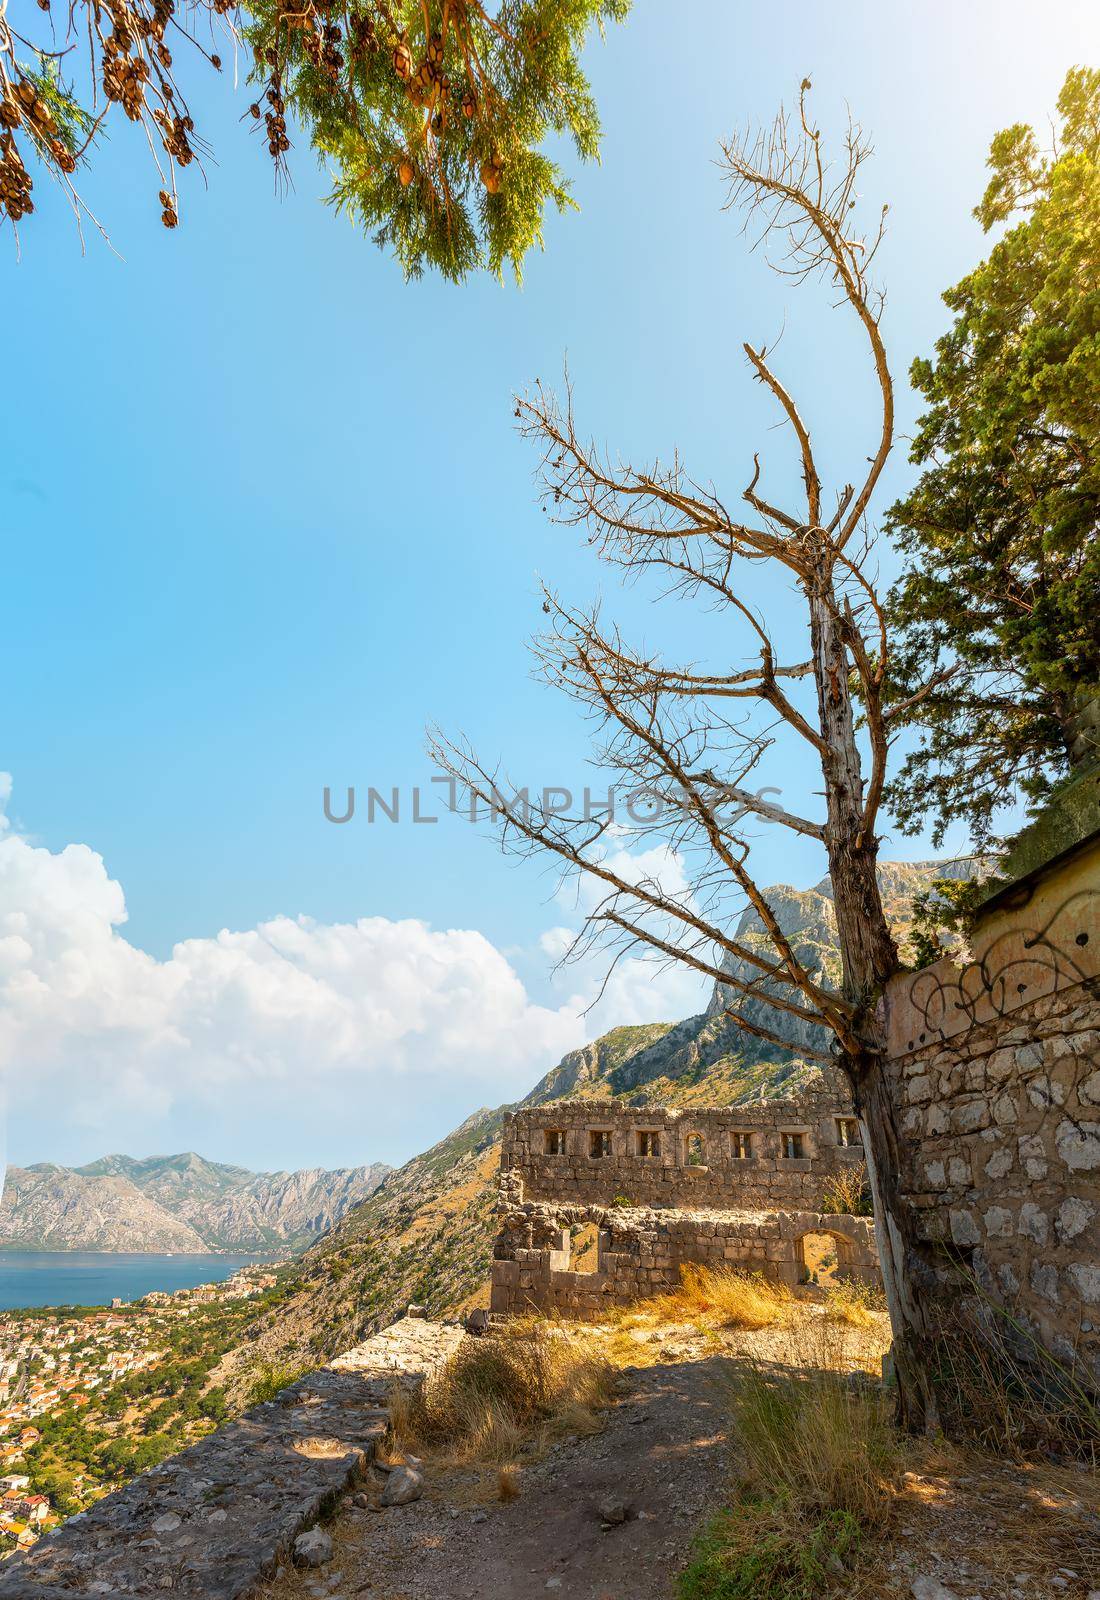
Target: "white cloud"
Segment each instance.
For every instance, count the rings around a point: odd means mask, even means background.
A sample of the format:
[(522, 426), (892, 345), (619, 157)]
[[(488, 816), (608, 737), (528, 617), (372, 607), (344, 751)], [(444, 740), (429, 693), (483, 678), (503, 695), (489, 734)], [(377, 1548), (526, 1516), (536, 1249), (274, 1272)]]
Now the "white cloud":
[[(546, 1006), (534, 1002), (509, 960), (475, 929), (437, 930), (420, 921), (367, 917), (333, 926), (305, 917), (280, 916), (251, 929), (182, 941), (161, 961), (127, 941), (125, 894), (94, 850), (80, 843), (53, 852), (0, 825), (0, 1062), (10, 1109), (35, 1129), (36, 1156), (60, 1158), (50, 1132), (83, 1128), (85, 1146), (138, 1150), (215, 1138), (228, 1155), (237, 1129), (239, 1160), (269, 1146), (296, 1165), (334, 1158), (316, 1145), (319, 1130), (355, 1129), (352, 1150), (334, 1141), (342, 1159), (367, 1159), (419, 1149), (475, 1107), (518, 1097), (567, 1050), (617, 1023), (676, 1018), (698, 1007), (700, 986), (688, 974), (665, 973), (638, 959), (621, 963), (593, 1015), (581, 1016), (598, 992), (602, 970), (596, 957), (554, 979)], [(677, 876), (675, 857), (634, 860), (617, 850), (619, 870)], [(570, 931), (554, 928), (541, 941), (541, 959), (557, 958)], [(298, 1149), (296, 1127), (311, 1128), (314, 1147)], [(11, 792), (0, 777), (0, 800)]]
[[(562, 995), (564, 1010), (584, 1015), (586, 1038), (594, 1038), (618, 1025), (680, 1020), (705, 1008), (711, 987), (707, 979), (683, 966), (666, 964), (656, 957), (628, 956), (618, 961), (608, 976), (609, 957), (598, 949), (569, 962), (555, 972), (552, 984), (554, 992)], [(562, 961), (572, 945), (576, 929), (563, 926), (547, 930), (540, 939), (540, 948), (553, 964)]]
[[(683, 857), (669, 845), (660, 843), (632, 853), (622, 841), (625, 830), (616, 826), (608, 830), (607, 840), (602, 849), (592, 852), (602, 866), (628, 884), (658, 884), (665, 898), (690, 903), (689, 884)], [(569, 876), (559, 888), (554, 898), (562, 908), (585, 915), (591, 913), (608, 894), (610, 885), (591, 872)]]
[[(628, 955), (618, 961), (608, 977), (608, 952), (598, 947), (563, 965), (555, 974), (553, 988), (564, 996), (566, 1009), (584, 1013), (589, 1039), (621, 1024), (679, 1020), (704, 1008), (709, 994), (709, 981), (686, 967), (668, 964), (659, 956)], [(610, 829), (598, 860), (624, 884), (656, 886), (663, 898), (689, 908), (693, 903), (684, 857), (663, 842), (632, 853), (624, 843), (628, 831), (617, 826)], [(565, 880), (554, 897), (558, 906), (580, 919), (592, 913), (609, 894), (610, 886), (595, 874), (585, 873)], [(623, 910), (667, 943), (678, 943), (683, 927), (664, 915), (641, 916), (637, 904)], [(575, 936), (576, 927), (562, 926), (548, 930), (539, 941), (543, 953), (556, 964), (566, 956)]]
[(421, 921), (368, 917), (335, 926), (281, 915), (251, 930), (183, 941), (161, 962), (125, 939), (126, 897), (95, 851), (79, 843), (54, 853), (9, 830), (0, 832), (0, 1064), (13, 1113), (32, 1102), (53, 1117), (117, 1135), (145, 1126), (147, 1144), (160, 1120), (189, 1105), (238, 1117), (286, 1117), (303, 1099), (321, 1102), (335, 1118), (351, 1100), (403, 1101), (412, 1117), (430, 1086), (447, 1079), (448, 1096), (466, 1107), (516, 1097), (584, 1035), (576, 1011), (533, 1004), (511, 964), (474, 930), (435, 930)]

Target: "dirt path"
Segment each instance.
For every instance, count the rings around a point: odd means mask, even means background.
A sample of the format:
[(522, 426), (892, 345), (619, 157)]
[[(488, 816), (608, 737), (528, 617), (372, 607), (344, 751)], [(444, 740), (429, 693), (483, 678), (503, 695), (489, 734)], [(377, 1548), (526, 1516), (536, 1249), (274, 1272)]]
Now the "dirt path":
[[(457, 1473), (434, 1475), (422, 1500), (381, 1513), (352, 1506), (333, 1530), (335, 1557), (331, 1565), (314, 1574), (289, 1574), (271, 1590), (273, 1600), (320, 1596), (343, 1600), (366, 1595), (371, 1600), (531, 1600), (557, 1594), (564, 1600), (668, 1600), (699, 1520), (721, 1500), (726, 1481), (720, 1384), (722, 1356), (686, 1363), (624, 1370), (622, 1392), (599, 1435), (563, 1439), (542, 1461), (522, 1470), (522, 1493), (514, 1501), (471, 1504), (469, 1482)], [(600, 1509), (609, 1500), (618, 1501), (627, 1513), (625, 1521), (607, 1525)]]
[[(635, 1343), (618, 1349), (620, 1388), (599, 1432), (567, 1436), (520, 1471), (518, 1498), (501, 1502), (493, 1472), (425, 1466), (425, 1496), (406, 1507), (377, 1508), (383, 1475), (375, 1469), (370, 1492), (351, 1498), (330, 1528), (334, 1559), (317, 1570), (286, 1569), (271, 1586), (264, 1600), (524, 1600), (557, 1595), (566, 1600), (672, 1600), (694, 1538), (711, 1513), (729, 1502), (730, 1469), (724, 1436), (730, 1414), (724, 1381), (747, 1360), (790, 1373), (799, 1331), (781, 1327), (716, 1336), (690, 1327), (664, 1326), (620, 1336)], [(891, 1527), (866, 1547), (851, 1574), (832, 1592), (857, 1600), (1100, 1600), (1100, 1479), (1081, 1469), (1018, 1463), (914, 1441), (910, 1469), (898, 1485)], [(865, 1334), (841, 1329), (846, 1342), (833, 1371), (874, 1371), (888, 1336), (884, 1318)], [(616, 1500), (625, 1514), (622, 1522), (610, 1518)]]

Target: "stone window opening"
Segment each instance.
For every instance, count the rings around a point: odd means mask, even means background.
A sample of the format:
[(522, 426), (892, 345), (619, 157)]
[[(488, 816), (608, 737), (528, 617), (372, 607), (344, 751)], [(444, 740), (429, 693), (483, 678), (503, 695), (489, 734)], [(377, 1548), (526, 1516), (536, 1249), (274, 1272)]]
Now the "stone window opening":
[(545, 1133), (545, 1154), (553, 1156), (563, 1156), (566, 1152), (564, 1130), (556, 1129), (547, 1129)]
[(752, 1145), (752, 1134), (747, 1131), (734, 1131), (731, 1135), (731, 1147), (733, 1159), (746, 1160), (751, 1159), (753, 1154)]
[(658, 1131), (652, 1130), (640, 1130), (637, 1134), (637, 1154), (641, 1157), (660, 1157), (660, 1135)]
[(702, 1135), (697, 1133), (688, 1134), (685, 1140), (685, 1164), (689, 1166), (702, 1166), (705, 1161), (705, 1141)]
[(847, 1117), (837, 1117), (836, 1121), (838, 1145), (843, 1148), (857, 1148), (862, 1149), (862, 1140), (861, 1131), (858, 1119)]
[(793, 1160), (800, 1160), (806, 1158), (805, 1136), (801, 1131), (793, 1130), (782, 1130), (780, 1135), (782, 1155), (784, 1159)]
[(610, 1157), (612, 1152), (612, 1136), (610, 1130), (589, 1130), (589, 1154), (591, 1159), (604, 1159)]

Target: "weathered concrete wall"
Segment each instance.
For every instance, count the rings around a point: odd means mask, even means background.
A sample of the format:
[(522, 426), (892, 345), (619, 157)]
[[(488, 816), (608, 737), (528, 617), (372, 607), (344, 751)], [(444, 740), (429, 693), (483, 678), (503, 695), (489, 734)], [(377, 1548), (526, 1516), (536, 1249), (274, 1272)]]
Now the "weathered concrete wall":
[[(796, 1209), (819, 1212), (826, 1204), (831, 1179), (863, 1158), (862, 1145), (842, 1145), (842, 1129), (858, 1140), (852, 1107), (838, 1083), (826, 1091), (730, 1109), (680, 1110), (626, 1107), (606, 1101), (568, 1102), (517, 1112), (505, 1119), (501, 1164), (503, 1190), (513, 1204), (522, 1200), (608, 1205), (621, 1200), (633, 1206), (670, 1206), (691, 1209)], [(784, 1155), (787, 1135), (796, 1138), (799, 1156)], [(738, 1157), (739, 1136), (746, 1141), (749, 1155)], [(599, 1136), (607, 1134), (608, 1152)]]
[(1100, 840), (1095, 839), (1061, 862), (1012, 886), (989, 905), (972, 939), (973, 959), (961, 967), (949, 958), (892, 982), (882, 1002), (896, 1095), (903, 1112), (902, 1186), (918, 1215), (926, 1282), (955, 1301), (972, 1272), (984, 1292), (1023, 1319), (1052, 1352), (1067, 1361), (1076, 1357), (1100, 1383)]
[[(880, 1280), (873, 1226), (869, 1219), (804, 1212), (708, 1211), (573, 1207), (533, 1202), (504, 1211), (493, 1267), (491, 1311), (511, 1316), (534, 1310), (560, 1313), (575, 1319), (597, 1319), (613, 1305), (626, 1304), (677, 1286), (683, 1264), (750, 1271), (794, 1286), (808, 1276), (801, 1245), (807, 1234), (829, 1234), (835, 1244), (841, 1275), (876, 1285)], [(596, 1271), (570, 1271), (570, 1230), (576, 1223), (595, 1223), (599, 1230)]]
[(156, 1600), (167, 1591), (208, 1600), (244, 1600), (272, 1575), (294, 1541), (363, 1471), (388, 1427), (386, 1403), (393, 1382), (418, 1384), (455, 1350), (464, 1333), (461, 1327), (406, 1318), (158, 1467), (144, 1473), (22, 1554), (0, 1564), (0, 1596), (5, 1600), (79, 1600), (101, 1596)]

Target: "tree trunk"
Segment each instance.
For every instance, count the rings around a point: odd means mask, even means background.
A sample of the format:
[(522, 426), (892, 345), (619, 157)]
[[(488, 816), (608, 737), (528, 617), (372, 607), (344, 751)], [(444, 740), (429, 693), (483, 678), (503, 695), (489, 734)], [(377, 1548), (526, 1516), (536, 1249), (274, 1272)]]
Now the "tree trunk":
[(928, 1332), (911, 1277), (918, 1259), (914, 1218), (899, 1190), (901, 1134), (887, 1076), (874, 1008), (888, 979), (900, 969), (898, 952), (885, 915), (877, 878), (877, 838), (863, 833), (863, 776), (850, 690), (848, 656), (829, 565), (822, 564), (808, 588), (812, 645), (820, 728), (828, 748), (821, 754), (827, 810), (825, 835), (842, 963), (841, 992), (855, 1008), (853, 1030), (858, 1048), (840, 1054), (840, 1064), (851, 1082), (856, 1109), (861, 1119), (882, 1272), (892, 1324), (899, 1421), (916, 1432), (935, 1426), (937, 1415), (931, 1377)]
[(935, 1431), (939, 1422), (932, 1372), (932, 1341), (913, 1271), (920, 1263), (915, 1214), (902, 1197), (899, 1187), (901, 1133), (897, 1125), (896, 1108), (880, 1054), (872, 1052), (861, 1058), (845, 1057), (840, 1062), (851, 1082), (855, 1107), (862, 1125), (865, 1157), (873, 1201), (876, 1236), (893, 1337), (892, 1351), (897, 1388), (897, 1421), (912, 1432)]
[(821, 733), (827, 747), (821, 756), (827, 809), (825, 836), (842, 961), (841, 992), (862, 1013), (871, 1009), (884, 983), (900, 967), (897, 948), (886, 919), (877, 880), (877, 837), (863, 835), (863, 783), (861, 757), (855, 733), (847, 653), (833, 589), (830, 567), (816, 572), (809, 594), (811, 640)]

